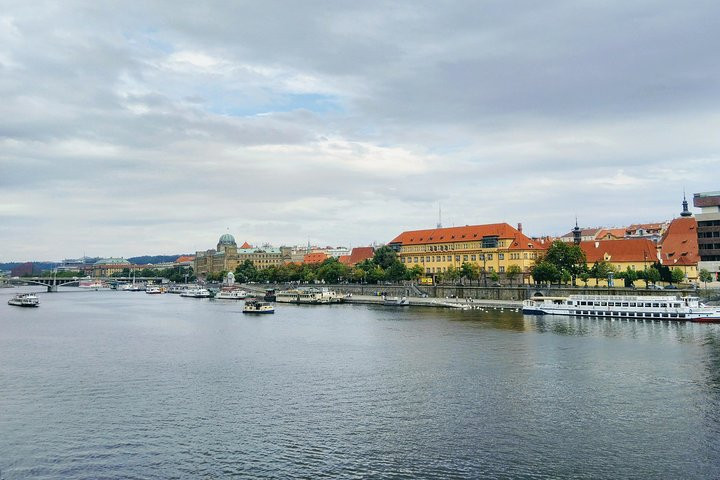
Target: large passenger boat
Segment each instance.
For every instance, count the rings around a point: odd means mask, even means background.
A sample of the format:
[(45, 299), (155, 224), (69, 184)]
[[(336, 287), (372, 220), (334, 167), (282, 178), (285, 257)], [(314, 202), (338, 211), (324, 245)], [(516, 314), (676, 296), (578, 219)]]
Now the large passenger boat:
[(34, 294), (30, 293), (25, 293), (16, 295), (8, 301), (9, 305), (25, 307), (39, 307), (39, 301), (38, 297)]
[(707, 306), (699, 302), (699, 297), (655, 296), (618, 296), (596, 295), (572, 295), (568, 297), (536, 297), (523, 302), (523, 313), (532, 314), (548, 314), (590, 317), (608, 317), (626, 319), (682, 320), (698, 322), (720, 322), (720, 307)]
[(235, 289), (229, 288), (223, 288), (215, 295), (214, 299), (225, 300), (242, 300), (248, 297), (248, 293), (244, 290)]
[(182, 297), (201, 298), (208, 298), (212, 297), (212, 293), (207, 289), (199, 287), (197, 288), (190, 288), (185, 290), (180, 294)]
[(279, 303), (313, 304), (322, 304), (339, 303), (343, 301), (343, 297), (339, 295), (335, 292), (325, 288), (320, 289), (316, 288), (300, 288), (302, 289), (289, 290), (277, 292), (275, 301)]

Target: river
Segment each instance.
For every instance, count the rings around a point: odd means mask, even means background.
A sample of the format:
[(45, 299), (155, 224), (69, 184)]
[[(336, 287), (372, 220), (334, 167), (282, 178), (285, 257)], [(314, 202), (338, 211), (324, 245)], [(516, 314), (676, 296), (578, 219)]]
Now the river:
[(40, 308), (25, 309), (6, 305), (13, 289), (0, 289), (0, 475), (1, 479), (182, 478), (609, 478), (720, 478), (720, 325), (528, 316), (512, 311), (471, 311), (355, 305), (311, 306), (278, 305), (275, 315), (251, 316), (241, 314), (242, 302), (207, 300), (130, 292), (66, 290), (40, 296)]

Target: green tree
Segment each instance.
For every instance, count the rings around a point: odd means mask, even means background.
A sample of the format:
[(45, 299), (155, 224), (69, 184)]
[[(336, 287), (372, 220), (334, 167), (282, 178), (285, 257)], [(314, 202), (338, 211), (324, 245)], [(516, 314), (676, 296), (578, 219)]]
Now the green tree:
[(318, 278), (328, 283), (336, 283), (343, 279), (345, 279), (348, 275), (349, 270), (347, 266), (341, 263), (336, 258), (332, 258), (324, 261), (318, 268), (317, 273)]
[(533, 279), (536, 283), (555, 283), (560, 281), (562, 277), (561, 270), (554, 264), (545, 261), (541, 261), (532, 267), (531, 272)]
[(417, 281), (420, 277), (424, 275), (424, 271), (420, 265), (414, 265), (414, 266), (407, 270), (407, 274), (410, 280)]
[(513, 286), (513, 284), (515, 277), (521, 274), (522, 274), (522, 270), (520, 266), (516, 264), (511, 264), (508, 268), (506, 272), (506, 276), (510, 282), (510, 286)]
[(707, 291), (707, 283), (712, 281), (713, 277), (711, 273), (706, 269), (701, 269), (699, 273), (699, 280), (704, 283), (705, 283), (705, 288)]
[(396, 252), (386, 245), (377, 249), (374, 254), (373, 262), (384, 270), (390, 267), (397, 260), (397, 256)]
[(586, 258), (585, 254), (579, 246), (560, 241), (554, 241), (551, 245), (540, 262), (546, 262), (555, 266), (560, 272), (565, 271), (569, 273), (573, 279), (575, 278), (586, 269)]
[(499, 282), (499, 274), (495, 271), (493, 270), (490, 274), (490, 278), (493, 283), (495, 283)]
[(385, 270), (385, 278), (389, 281), (397, 282), (406, 279), (408, 276), (408, 270), (404, 264), (397, 260)]
[(602, 261), (595, 262), (590, 270), (591, 277), (596, 280), (596, 286), (599, 285), (599, 281), (602, 279), (607, 279), (609, 274), (613, 271), (612, 265), (608, 262), (604, 260), (600, 260)]
[(472, 285), (472, 280), (474, 276), (475, 272), (473, 268), (473, 264), (467, 262), (463, 262), (459, 269), (460, 271), (461, 278), (467, 279), (470, 280), (470, 281)]
[(237, 281), (241, 283), (245, 283), (251, 281), (258, 281), (258, 272), (253, 262), (249, 260), (245, 260), (244, 262), (238, 265), (235, 269), (234, 274)]
[(653, 266), (648, 269), (646, 274), (646, 278), (649, 283), (655, 284), (661, 280), (661, 276), (659, 271)]
[(624, 278), (625, 286), (628, 287), (634, 287), (634, 282), (638, 279), (638, 275), (637, 272), (629, 267), (627, 267), (626, 271), (622, 273), (624, 273)]
[(669, 283), (674, 283), (678, 284), (679, 283), (685, 278), (685, 275), (683, 271), (678, 266), (671, 271), (671, 282)]
[(587, 287), (588, 282), (591, 277), (589, 271), (588, 273), (587, 271), (580, 274), (579, 277), (584, 283), (584, 286)]

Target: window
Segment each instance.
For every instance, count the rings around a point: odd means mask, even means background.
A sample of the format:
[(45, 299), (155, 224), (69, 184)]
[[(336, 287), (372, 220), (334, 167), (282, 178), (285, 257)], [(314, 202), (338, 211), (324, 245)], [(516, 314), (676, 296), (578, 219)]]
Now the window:
[(426, 262), (430, 262), (431, 261), (431, 257), (429, 256), (426, 257)]
[(463, 261), (468, 261), (468, 255), (464, 255), (463, 257)]
[(476, 255), (471, 255), (471, 261), (476, 261)]
[(460, 255), (456, 255), (455, 257), (455, 261), (459, 262), (460, 260)]
[(505, 271), (505, 267), (504, 266), (500, 266), (499, 268), (499, 272), (502, 273), (506, 272)]
[(413, 257), (413, 261), (414, 263), (418, 263), (418, 257)]
[(400, 257), (401, 263), (405, 263), (405, 257), (401, 257), (401, 259)]
[(498, 257), (500, 260), (504, 260), (504, 255), (503, 253), (499, 253), (498, 256)]

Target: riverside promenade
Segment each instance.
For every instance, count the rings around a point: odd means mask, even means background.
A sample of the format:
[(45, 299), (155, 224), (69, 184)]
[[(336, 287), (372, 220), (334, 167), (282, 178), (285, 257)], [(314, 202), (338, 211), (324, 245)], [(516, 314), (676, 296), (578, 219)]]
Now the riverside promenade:
[(386, 305), (393, 308), (409, 306), (467, 309), (482, 309), (487, 308), (510, 309), (518, 309), (522, 307), (522, 302), (518, 301), (502, 300), (481, 300), (461, 298), (441, 298), (405, 297), (408, 301), (407, 305), (399, 305), (387, 304), (385, 298), (390, 298), (395, 299), (399, 297), (386, 297), (375, 295), (353, 295), (345, 298), (345, 303), (358, 304), (365, 304)]

